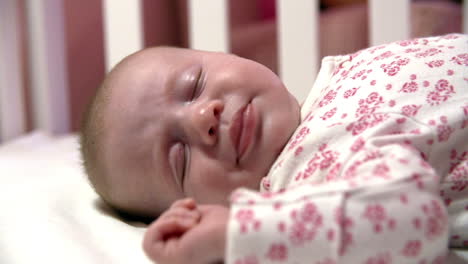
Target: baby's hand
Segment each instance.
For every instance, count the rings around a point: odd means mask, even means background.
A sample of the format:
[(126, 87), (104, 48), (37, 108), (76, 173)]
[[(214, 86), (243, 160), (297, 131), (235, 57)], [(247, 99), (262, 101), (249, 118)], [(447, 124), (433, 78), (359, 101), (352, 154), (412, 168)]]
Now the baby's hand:
[(193, 199), (188, 198), (176, 202), (164, 213), (155, 221), (151, 224), (146, 232), (143, 244), (144, 252), (154, 261), (159, 264), (170, 263), (170, 264), (185, 263), (203, 264), (221, 262), (224, 258), (225, 236), (229, 214), (229, 209), (225, 207), (216, 205), (197, 205)]

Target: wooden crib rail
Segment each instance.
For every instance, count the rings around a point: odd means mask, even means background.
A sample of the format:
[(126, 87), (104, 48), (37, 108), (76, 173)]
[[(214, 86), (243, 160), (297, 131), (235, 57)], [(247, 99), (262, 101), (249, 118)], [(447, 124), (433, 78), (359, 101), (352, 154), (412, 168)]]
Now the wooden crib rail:
[(398, 40), (408, 39), (410, 36), (410, 0), (395, 0), (389, 1), (373, 0), (369, 0), (368, 4), (369, 12), (369, 37), (371, 46), (387, 43)]
[(29, 63), (32, 117), (34, 128), (54, 133), (64, 133), (69, 131), (69, 104), (67, 74), (67, 68), (65, 52), (64, 18), (63, 1), (59, 0), (38, 1), (36, 0), (25, 0), (27, 15)]
[(103, 3), (103, 11), (105, 58), (105, 66), (107, 72), (124, 57), (134, 52), (143, 48), (142, 8), (142, 4), (141, 1), (126, 1), (104, 0)]
[(196, 1), (190, 0), (188, 9), (189, 13), (189, 37), (190, 47), (195, 49), (224, 52), (229, 52), (229, 34), (228, 21), (229, 21), (227, 9), (228, 2), (224, 0), (212, 0)]
[[(40, 1), (32, 0), (27, 0), (23, 2), (27, 13), (29, 68), (28, 66), (31, 94), (31, 115), (33, 127), (53, 133), (63, 133), (69, 131), (68, 98), (68, 89), (66, 79), (66, 69), (64, 45), (63, 1), (59, 0)], [(24, 133), (26, 120), (23, 90), (23, 70), (22, 59), (20, 55), (20, 47), (19, 36), (20, 28), (18, 16), (18, 2), (14, 0), (2, 0), (0, 8), (0, 38), (1, 42), (0, 51), (1, 56), (0, 67), (0, 118), (0, 141), (9, 139)]]
[(305, 99), (314, 81), (319, 68), (319, 0), (301, 0), (295, 1), (281, 0), (277, 0), (276, 3), (278, 11), (278, 20), (277, 27), (278, 35), (279, 75), (292, 94), (301, 102)]
[(0, 141), (10, 139), (24, 132), (26, 127), (25, 120), (23, 85), (23, 80), (21, 74), (21, 60), (19, 55), (20, 39), (18, 30), (19, 26), (18, 13), (18, 7), (14, 0), (5, 0), (0, 2)]

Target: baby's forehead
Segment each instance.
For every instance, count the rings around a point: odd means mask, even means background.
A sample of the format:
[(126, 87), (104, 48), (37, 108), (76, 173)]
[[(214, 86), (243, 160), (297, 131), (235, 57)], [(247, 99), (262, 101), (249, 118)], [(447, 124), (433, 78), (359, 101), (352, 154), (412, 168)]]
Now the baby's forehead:
[(194, 60), (198, 59), (202, 56), (211, 54), (211, 52), (172, 47), (157, 47), (143, 50), (132, 55), (128, 57), (128, 63), (145, 64), (149, 64), (158, 63), (163, 65), (166, 64), (175, 64), (189, 60)]
[(121, 111), (132, 114), (124, 119), (135, 118), (137, 114), (141, 114), (150, 113), (158, 109), (153, 106), (167, 103), (177, 90), (175, 87), (182, 86), (176, 84), (181, 80), (180, 76), (185, 72), (190, 70), (194, 65), (202, 65), (207, 56), (209, 61), (213, 59), (218, 60), (223, 58), (222, 54), (212, 53), (185, 49), (165, 47), (166, 48), (153, 48), (142, 51), (132, 55), (123, 61), (110, 73), (108, 77), (112, 92), (111, 99), (110, 115), (114, 115)]

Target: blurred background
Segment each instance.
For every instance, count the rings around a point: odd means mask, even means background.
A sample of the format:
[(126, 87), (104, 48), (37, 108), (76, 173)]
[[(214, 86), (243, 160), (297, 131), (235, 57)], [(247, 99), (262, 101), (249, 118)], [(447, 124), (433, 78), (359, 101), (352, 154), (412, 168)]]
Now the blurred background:
[[(100, 84), (105, 74), (103, 19), (103, 2), (99, 0), (62, 0), (64, 9), (65, 55), (67, 78), (66, 82), (69, 88), (71, 129), (76, 131), (79, 127), (82, 114), (90, 98)], [(275, 0), (230, 0), (229, 7), (230, 48), (232, 53), (260, 62), (276, 72), (278, 68), (277, 53)], [(366, 0), (320, 0), (320, 56), (350, 53), (368, 46), (367, 6)], [(142, 18), (144, 42), (144, 47), (163, 45), (189, 47), (188, 38), (187, 0), (142, 0)], [(411, 6), (411, 37), (419, 37), (444, 34), (454, 32), (461, 32), (462, 15), (461, 0), (413, 0)], [(28, 70), (28, 29), (26, 19), (26, 0), (17, 0), (17, 14), (19, 22), (20, 45), (26, 106), (30, 105)], [(30, 108), (26, 108), (29, 117), (27, 127), (31, 128)]]

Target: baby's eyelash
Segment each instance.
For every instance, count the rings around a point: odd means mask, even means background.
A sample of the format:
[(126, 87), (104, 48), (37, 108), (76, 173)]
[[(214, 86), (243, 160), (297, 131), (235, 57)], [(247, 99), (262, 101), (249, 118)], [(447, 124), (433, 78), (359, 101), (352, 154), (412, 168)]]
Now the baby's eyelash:
[(180, 186), (181, 190), (183, 186), (183, 181), (185, 177), (185, 173), (187, 173), (187, 159), (188, 161), (186, 146), (185, 144), (179, 141), (180, 142), (177, 142), (170, 148), (169, 153), (169, 163), (171, 167), (176, 184)]
[(193, 87), (192, 86), (192, 90), (193, 88), (190, 100), (192, 101), (198, 98), (203, 90), (202, 81), (202, 70), (199, 71), (201, 72), (199, 72), (195, 83)]
[(181, 179), (180, 179), (182, 190), (183, 188), (184, 182), (187, 175), (190, 162), (190, 150), (186, 144), (183, 144), (183, 149), (184, 160), (183, 165)]

